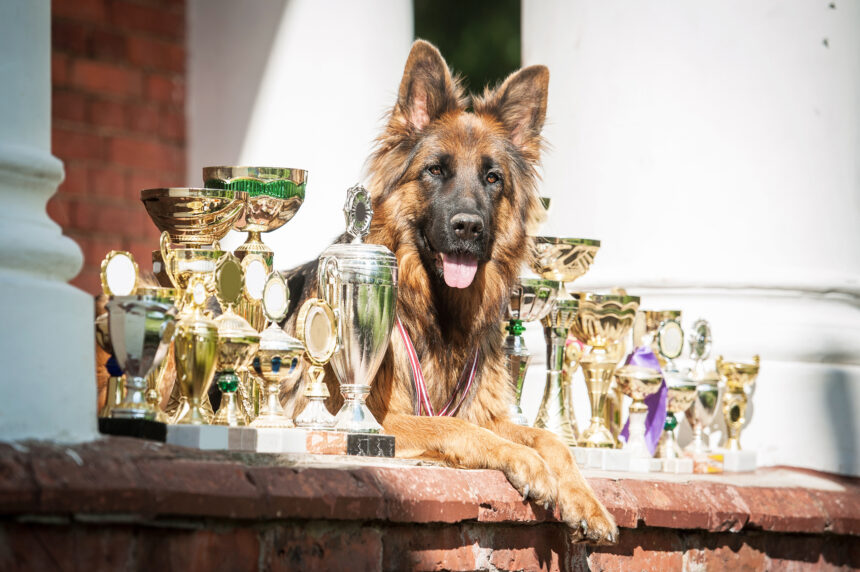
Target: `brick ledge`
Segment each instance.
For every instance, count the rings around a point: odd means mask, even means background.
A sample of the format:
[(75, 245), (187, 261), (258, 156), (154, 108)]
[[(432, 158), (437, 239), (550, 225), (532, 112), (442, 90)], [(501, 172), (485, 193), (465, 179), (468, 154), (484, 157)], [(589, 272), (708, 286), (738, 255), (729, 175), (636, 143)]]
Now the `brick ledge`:
[[(0, 444), (0, 515), (33, 518), (69, 515), (127, 522), (135, 519), (188, 518), (200, 517), (235, 520), (348, 520), (399, 523), (462, 523), (534, 524), (555, 521), (553, 513), (523, 500), (497, 470), (468, 471), (403, 461), (382, 462), (340, 458), (206, 452), (133, 439), (113, 437), (75, 446), (40, 443)], [(860, 536), (860, 480), (782, 467), (758, 470), (755, 475), (694, 478), (649, 478), (607, 473), (587, 474), (588, 480), (622, 528), (652, 527), (719, 532), (757, 531)]]

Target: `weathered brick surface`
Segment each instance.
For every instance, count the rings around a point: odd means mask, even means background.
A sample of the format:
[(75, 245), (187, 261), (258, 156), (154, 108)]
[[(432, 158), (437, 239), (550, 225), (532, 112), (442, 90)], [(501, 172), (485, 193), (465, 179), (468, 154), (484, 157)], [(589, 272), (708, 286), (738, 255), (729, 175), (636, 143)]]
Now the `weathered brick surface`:
[[(98, 267), (108, 249), (132, 249), (143, 271), (151, 268), (150, 256), (140, 257), (142, 243), (157, 247), (158, 231), (146, 216), (138, 197), (142, 188), (185, 185), (185, 110), (186, 40), (185, 0), (52, 0), (53, 153), (65, 162), (66, 178), (48, 205), (48, 213), (84, 250), (84, 268), (72, 283), (93, 294), (99, 293)], [(110, 245), (107, 250), (97, 250), (94, 245)]]
[(856, 535), (858, 480), (833, 477), (828, 490), (740, 486), (703, 480), (675, 483), (628, 479), (591, 479), (592, 486), (623, 526), (618, 545), (603, 547), (570, 544), (569, 529), (523, 501), (499, 472), (397, 465), (288, 466), (280, 456), (204, 452), (127, 438), (111, 438), (76, 446), (36, 443), (0, 446), (0, 570), (64, 569), (303, 570), (347, 569), (366, 570), (676, 570), (855, 569), (860, 567), (860, 544)]

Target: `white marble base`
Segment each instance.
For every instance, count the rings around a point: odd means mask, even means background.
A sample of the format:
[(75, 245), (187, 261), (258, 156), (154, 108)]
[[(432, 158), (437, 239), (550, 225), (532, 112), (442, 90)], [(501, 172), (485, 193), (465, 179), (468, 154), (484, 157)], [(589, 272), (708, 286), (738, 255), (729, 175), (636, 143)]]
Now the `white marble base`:
[(749, 451), (745, 450), (739, 451), (734, 451), (719, 449), (714, 452), (723, 455), (723, 472), (748, 472), (755, 471), (757, 467), (757, 455), (756, 451)]
[(660, 472), (662, 465), (661, 460), (649, 458), (633, 457), (630, 452), (623, 449), (609, 449), (570, 447), (578, 465), (582, 468), (586, 468), (612, 471), (635, 472)]
[(661, 459), (662, 463), (662, 472), (677, 474), (692, 474), (694, 466), (692, 458), (681, 457), (683, 458), (669, 459)]
[(257, 443), (257, 431), (251, 428), (210, 425), (168, 425), (166, 443), (204, 450), (255, 451)]
[(270, 453), (308, 453), (307, 438), (308, 431), (296, 428), (256, 428), (257, 436), (255, 451), (259, 452)]

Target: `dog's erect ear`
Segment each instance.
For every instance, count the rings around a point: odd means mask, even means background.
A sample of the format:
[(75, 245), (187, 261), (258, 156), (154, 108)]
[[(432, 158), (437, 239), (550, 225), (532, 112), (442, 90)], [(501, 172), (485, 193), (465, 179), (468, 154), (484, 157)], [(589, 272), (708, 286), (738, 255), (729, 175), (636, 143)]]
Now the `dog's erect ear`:
[(491, 113), (497, 116), (509, 132), (514, 143), (524, 150), (539, 152), (541, 131), (545, 120), (549, 77), (549, 70), (546, 66), (536, 65), (524, 68), (512, 74), (495, 91), (487, 91), (481, 101), (475, 103), (475, 110), (480, 113)]
[(439, 51), (431, 44), (422, 40), (416, 40), (413, 45), (407, 60), (398, 95), (398, 99), (392, 114), (391, 123), (404, 124), (419, 131), (424, 129), (430, 122), (444, 112), (460, 108), (459, 89)]

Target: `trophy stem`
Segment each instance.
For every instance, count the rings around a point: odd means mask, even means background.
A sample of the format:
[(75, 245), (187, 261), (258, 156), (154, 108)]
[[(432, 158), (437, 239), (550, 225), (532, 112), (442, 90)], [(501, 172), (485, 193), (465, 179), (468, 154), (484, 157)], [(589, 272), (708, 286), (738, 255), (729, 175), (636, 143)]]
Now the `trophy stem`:
[(568, 328), (553, 327), (544, 327), (544, 332), (547, 343), (547, 372), (545, 390), (535, 422), (535, 427), (547, 429), (555, 434), (568, 446), (575, 446), (577, 441), (575, 434), (576, 428), (575, 421), (571, 419), (567, 404), (571, 385), (562, 383), (562, 373), (564, 362), (564, 351), (568, 332)]
[(257, 254), (263, 257), (269, 269), (272, 268), (274, 253), (272, 249), (265, 244), (262, 240), (260, 231), (248, 231), (248, 236), (245, 242), (238, 247), (234, 253), (237, 258), (241, 261), (246, 256), (250, 254)]
[(329, 430), (333, 428), (335, 422), (335, 418), (328, 410), (325, 405), (325, 399), (329, 397), (328, 389), (323, 381), (323, 368), (314, 364), (309, 369), (309, 374), (312, 381), (308, 386), (305, 395), (310, 399), (303, 411), (296, 419), (296, 425), (303, 428), (315, 430)]
[(280, 403), (279, 397), (280, 383), (269, 382), (265, 384), (265, 392), (259, 414), (251, 424), (252, 427), (261, 428), (291, 428), (295, 426), (291, 419), (286, 415)]
[(243, 410), (250, 420), (256, 419), (260, 412), (260, 385), (247, 367), (241, 367), (236, 371), (240, 379), (237, 393)]
[(667, 412), (666, 422), (657, 447), (657, 457), (664, 459), (675, 459), (681, 457), (681, 452), (676, 440), (674, 430), (677, 425), (677, 420), (672, 412)]
[(177, 424), (203, 425), (209, 423), (208, 418), (204, 409), (201, 398), (198, 396), (192, 396), (188, 401), (189, 408), (181, 418), (177, 422)]
[(237, 397), (237, 392), (239, 385), (239, 378), (234, 372), (226, 372), (219, 374), (218, 385), (222, 392), (222, 400), (221, 405), (216, 415), (213, 420), (213, 424), (218, 425), (225, 425), (234, 427), (241, 426), (246, 426), (248, 423), (247, 417), (241, 407), (241, 404)]
[(745, 422), (745, 415), (747, 404), (747, 396), (742, 390), (740, 391), (730, 391), (725, 396), (723, 406), (723, 412), (727, 429), (728, 436), (725, 448), (734, 451), (738, 451), (742, 450), (740, 443), (740, 434)]
[(363, 384), (341, 384), (341, 392), (345, 400), (343, 405), (335, 418), (334, 430), (356, 433), (380, 433), (383, 429), (367, 407), (365, 401), (370, 392), (370, 386)]
[(132, 419), (142, 419), (155, 420), (156, 413), (146, 399), (147, 382), (144, 377), (126, 375), (124, 384), (125, 388), (125, 396), (122, 402), (111, 410), (111, 417), (115, 418)]
[(605, 347), (594, 347), (591, 353), (583, 357), (581, 364), (589, 396), (591, 408), (591, 421), (589, 426), (582, 435), (579, 441), (579, 447), (615, 448), (617, 444), (606, 422), (604, 410), (612, 376), (617, 362), (608, 356)]
[(704, 439), (704, 432), (701, 424), (698, 424), (692, 427), (692, 439), (685, 449), (687, 451), (694, 454), (700, 454), (708, 452)]
[(629, 438), (627, 442), (624, 446), (624, 449), (630, 451), (634, 457), (641, 458), (651, 458), (645, 438), (647, 409), (643, 402), (639, 401), (631, 405), (629, 413)]
[(503, 347), (506, 357), (506, 364), (510, 373), (515, 392), (515, 400), (510, 406), (509, 410), (511, 421), (516, 424), (527, 427), (528, 421), (521, 409), (520, 403), (526, 372), (531, 359), (531, 355), (526, 346), (521, 334), (524, 329), (521, 320), (511, 320), (507, 328), (511, 334), (507, 336)]

